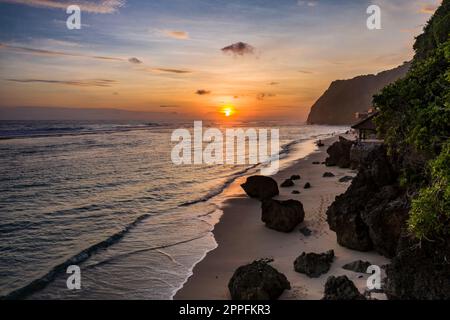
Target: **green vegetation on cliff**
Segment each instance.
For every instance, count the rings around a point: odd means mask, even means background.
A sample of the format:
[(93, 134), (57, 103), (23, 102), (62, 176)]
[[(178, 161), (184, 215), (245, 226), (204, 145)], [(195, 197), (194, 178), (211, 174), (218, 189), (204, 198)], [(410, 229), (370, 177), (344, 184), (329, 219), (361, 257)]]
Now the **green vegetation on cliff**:
[(380, 94), (374, 97), (374, 104), (381, 111), (376, 120), (379, 132), (383, 135), (388, 146), (391, 156), (401, 159), (402, 172), (401, 183), (416, 194), (412, 201), (412, 207), (408, 224), (410, 230), (420, 239), (432, 239), (441, 237), (450, 236), (450, 124), (450, 0), (444, 0), (424, 29), (424, 33), (417, 37), (414, 47), (416, 53), (410, 70), (405, 77), (384, 88)]

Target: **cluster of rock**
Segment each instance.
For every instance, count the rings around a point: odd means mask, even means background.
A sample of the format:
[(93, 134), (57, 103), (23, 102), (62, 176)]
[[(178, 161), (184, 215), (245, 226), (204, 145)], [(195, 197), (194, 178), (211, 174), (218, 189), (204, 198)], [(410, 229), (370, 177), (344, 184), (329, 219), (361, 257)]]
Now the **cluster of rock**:
[[(405, 189), (400, 186), (399, 181), (400, 171), (403, 166), (399, 160), (388, 156), (384, 145), (374, 144), (368, 149), (367, 154), (353, 161), (358, 161), (358, 173), (345, 193), (337, 197), (335, 201), (327, 210), (327, 220), (331, 230), (336, 232), (338, 243), (343, 246), (352, 249), (362, 251), (375, 250), (388, 258), (392, 258), (391, 262), (386, 268), (386, 278), (383, 289), (389, 299), (450, 299), (450, 244), (444, 241), (424, 242), (420, 243), (408, 233), (406, 225), (410, 208), (410, 198)], [(415, 160), (401, 159), (402, 163)], [(362, 269), (368, 265), (361, 265)]]
[[(269, 177), (263, 176), (252, 176), (247, 178), (247, 181), (243, 184), (241, 186), (247, 194), (249, 196), (261, 200), (261, 209), (262, 211), (261, 218), (267, 227), (271, 229), (283, 232), (290, 232), (299, 224), (304, 220), (305, 214), (303, 205), (300, 201), (292, 200), (281, 201), (272, 199), (275, 196), (279, 194), (278, 186), (275, 180)], [(294, 180), (300, 180), (300, 175), (292, 175), (291, 178), (286, 180), (281, 186), (294, 186)]]

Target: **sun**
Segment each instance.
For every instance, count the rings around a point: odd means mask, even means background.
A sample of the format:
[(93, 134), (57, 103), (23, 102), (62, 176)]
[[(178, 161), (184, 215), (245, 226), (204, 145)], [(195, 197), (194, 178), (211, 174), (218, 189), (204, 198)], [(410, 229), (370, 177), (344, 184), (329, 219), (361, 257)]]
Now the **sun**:
[(227, 105), (222, 108), (222, 113), (226, 116), (224, 117), (229, 117), (233, 115), (235, 112), (234, 107), (231, 105)]

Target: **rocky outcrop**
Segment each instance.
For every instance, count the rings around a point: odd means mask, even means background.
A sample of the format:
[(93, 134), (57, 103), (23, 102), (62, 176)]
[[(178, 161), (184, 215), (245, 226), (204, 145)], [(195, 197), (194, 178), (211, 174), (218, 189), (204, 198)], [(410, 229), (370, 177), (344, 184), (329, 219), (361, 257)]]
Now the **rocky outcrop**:
[(372, 105), (372, 97), (384, 87), (402, 77), (406, 74), (410, 67), (410, 63), (406, 63), (401, 66), (391, 70), (381, 72), (376, 75), (368, 75), (360, 76), (347, 80), (339, 80), (332, 82), (330, 86), (320, 98), (315, 103), (312, 107), (307, 120), (308, 124), (348, 125), (355, 122), (355, 112), (366, 112)]
[(340, 136), (338, 141), (334, 142), (327, 150), (329, 157), (325, 161), (326, 166), (337, 166), (341, 168), (349, 168), (351, 164), (350, 159), (350, 151), (354, 143), (355, 142), (344, 138)]
[(327, 279), (325, 286), (325, 290), (323, 300), (367, 300), (358, 290), (352, 281), (345, 276), (341, 276), (337, 277), (332, 276)]
[(248, 177), (245, 183), (240, 185), (248, 196), (252, 198), (256, 198), (261, 200), (268, 199), (278, 195), (279, 191), (277, 183), (274, 179), (264, 176), (255, 175)]
[(307, 253), (303, 252), (294, 262), (294, 268), (296, 272), (303, 273), (312, 278), (316, 278), (328, 272), (334, 259), (334, 251), (332, 250), (327, 251), (327, 252), (319, 254), (315, 253)]
[(269, 199), (262, 201), (262, 220), (268, 228), (283, 232), (290, 232), (299, 224), (304, 221), (305, 213), (303, 207), (303, 205), (300, 201), (294, 200), (281, 201)]
[(342, 267), (343, 269), (353, 271), (359, 273), (366, 273), (368, 268), (371, 264), (370, 262), (359, 260), (346, 264)]
[(335, 175), (333, 173), (329, 172), (325, 172), (323, 175), (323, 177), (335, 177)]
[(441, 240), (433, 242), (424, 241), (421, 243), (407, 236), (403, 236), (399, 242), (398, 253), (387, 267), (386, 272), (387, 278), (385, 284), (384, 289), (389, 299), (406, 299), (423, 300), (450, 299), (450, 242)]
[(276, 300), (285, 290), (289, 290), (291, 287), (289, 282), (285, 276), (269, 265), (270, 261), (264, 260), (259, 260), (251, 263), (251, 264), (239, 267), (234, 273), (228, 285), (232, 300)]
[(371, 151), (365, 159), (361, 162), (359, 171), (346, 192), (336, 198), (334, 203), (327, 209), (327, 219), (331, 229), (336, 232), (338, 243), (343, 246), (354, 250), (367, 251), (374, 249), (387, 257), (391, 257), (395, 255), (399, 238), (406, 221), (409, 208), (409, 204), (404, 191), (397, 184), (397, 172), (387, 155), (384, 146), (380, 145)]

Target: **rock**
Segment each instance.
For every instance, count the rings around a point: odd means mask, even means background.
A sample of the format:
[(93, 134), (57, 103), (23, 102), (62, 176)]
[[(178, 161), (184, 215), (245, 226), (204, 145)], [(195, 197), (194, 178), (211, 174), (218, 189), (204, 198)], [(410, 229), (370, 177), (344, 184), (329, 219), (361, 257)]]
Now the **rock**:
[(373, 150), (361, 164), (358, 173), (345, 193), (337, 197), (327, 211), (327, 220), (331, 230), (336, 232), (338, 243), (343, 246), (354, 250), (367, 251), (374, 249), (388, 257), (395, 255), (399, 237), (405, 224), (409, 207), (405, 192), (395, 184), (398, 175), (387, 157), (385, 148), (381, 146)]
[(228, 285), (232, 300), (275, 300), (286, 290), (291, 289), (290, 283), (284, 275), (268, 264), (268, 260), (258, 260), (244, 266), (239, 267), (234, 273)]
[(388, 299), (417, 300), (450, 300), (450, 239), (435, 240), (432, 243), (424, 239), (421, 243), (417, 240), (405, 235), (400, 238), (397, 254), (386, 268), (386, 273), (387, 277), (384, 288)]
[(320, 140), (319, 139), (316, 143), (316, 144), (318, 147), (322, 147), (325, 146), (323, 142)]
[(305, 236), (309, 236), (313, 233), (312, 232), (309, 228), (305, 227), (303, 227), (299, 229), (299, 232), (303, 234)]
[(283, 232), (290, 232), (299, 224), (304, 221), (305, 214), (302, 203), (300, 201), (294, 200), (281, 201), (269, 199), (262, 201), (262, 220), (268, 228)]
[(304, 189), (308, 189), (311, 188), (311, 184), (308, 182), (304, 185)]
[(316, 253), (307, 253), (303, 252), (294, 262), (294, 268), (296, 272), (303, 273), (312, 278), (316, 278), (323, 274), (328, 272), (332, 263), (334, 259), (334, 250), (330, 250), (325, 253), (318, 254)]
[(325, 172), (323, 175), (323, 177), (334, 177), (335, 175), (333, 173), (329, 172)]
[(257, 198), (261, 200), (265, 199), (269, 199), (279, 194), (278, 186), (275, 180), (269, 177), (256, 175), (248, 177), (245, 183), (240, 185), (250, 198)]
[(345, 183), (346, 182), (352, 181), (353, 179), (353, 177), (351, 176), (345, 176), (341, 178), (340, 177), (339, 182)]
[(346, 264), (342, 267), (343, 269), (352, 271), (360, 273), (367, 273), (367, 270), (370, 265), (373, 265), (369, 262), (360, 260), (359, 260)]
[(327, 280), (325, 287), (325, 292), (323, 300), (367, 300), (358, 290), (352, 281), (345, 276), (340, 276), (336, 277), (331, 275)]
[(327, 150), (329, 156), (324, 163), (328, 166), (337, 166), (341, 168), (349, 168), (351, 164), (350, 159), (350, 152), (352, 145), (355, 143), (340, 136), (338, 141), (332, 144)]
[(295, 185), (293, 181), (290, 179), (286, 179), (280, 186), (284, 188), (287, 187), (291, 187)]
[(300, 175), (292, 175), (290, 179), (293, 180), (300, 180), (301, 179)]
[(294, 190), (293, 189), (292, 194), (300, 194), (300, 191), (296, 190)]
[(317, 165), (321, 164), (320, 163), (319, 161), (315, 161), (313, 162), (312, 163), (312, 164)]

